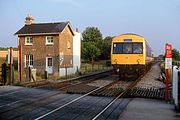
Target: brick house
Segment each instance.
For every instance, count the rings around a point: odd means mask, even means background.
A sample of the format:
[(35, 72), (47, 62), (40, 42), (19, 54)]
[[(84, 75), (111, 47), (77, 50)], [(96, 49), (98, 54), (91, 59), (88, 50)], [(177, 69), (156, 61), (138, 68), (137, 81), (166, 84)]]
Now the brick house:
[(60, 73), (61, 68), (72, 68), (73, 66), (73, 39), (74, 33), (70, 24), (70, 22), (66, 22), (46, 23), (33, 23), (33, 19), (32, 16), (27, 16), (25, 22), (26, 24), (18, 31), (14, 34), (18, 36), (18, 43), (22, 45), (23, 69), (27, 68), (29, 66), (37, 69), (36, 70), (38, 75), (44, 75), (44, 71), (47, 70), (48, 74), (51, 74), (57, 76), (61, 76)]

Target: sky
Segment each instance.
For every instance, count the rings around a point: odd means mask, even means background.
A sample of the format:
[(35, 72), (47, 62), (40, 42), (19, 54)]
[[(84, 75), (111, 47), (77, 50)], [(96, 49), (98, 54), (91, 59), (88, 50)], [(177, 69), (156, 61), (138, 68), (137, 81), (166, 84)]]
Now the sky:
[(33, 16), (35, 20), (34, 23), (53, 22), (70, 21), (73, 29), (78, 28), (81, 33), (88, 27), (98, 27), (104, 37), (109, 36), (117, 36), (126, 33), (133, 33), (138, 34), (142, 36), (146, 39), (153, 50), (155, 55), (164, 54), (165, 43), (171, 43), (174, 48), (180, 51), (180, 0), (0, 0), (0, 47), (18, 47), (17, 36), (13, 35), (22, 27), (24, 26), (25, 17), (29, 14)]

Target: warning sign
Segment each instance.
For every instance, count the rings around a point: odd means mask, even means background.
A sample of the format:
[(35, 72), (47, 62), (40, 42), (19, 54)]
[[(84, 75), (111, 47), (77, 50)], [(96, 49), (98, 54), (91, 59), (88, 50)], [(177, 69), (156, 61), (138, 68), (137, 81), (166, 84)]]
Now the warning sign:
[(165, 49), (166, 53), (165, 54), (166, 59), (165, 57), (165, 69), (172, 69), (172, 45), (170, 44), (166, 44)]
[(170, 44), (166, 44), (166, 49), (165, 47), (166, 51), (165, 55), (166, 53), (166, 56), (164, 57), (168, 58), (172, 58), (172, 45)]
[(165, 69), (172, 69), (172, 58), (165, 58)]

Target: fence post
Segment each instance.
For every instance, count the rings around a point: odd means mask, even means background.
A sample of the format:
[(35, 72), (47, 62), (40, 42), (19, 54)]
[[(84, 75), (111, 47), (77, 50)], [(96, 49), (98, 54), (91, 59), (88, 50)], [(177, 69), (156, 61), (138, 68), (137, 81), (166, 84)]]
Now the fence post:
[(3, 85), (5, 85), (7, 80), (7, 72), (6, 74), (7, 70), (6, 72), (7, 67), (5, 62), (4, 64), (3, 62), (2, 67), (2, 77)]
[(68, 75), (67, 71), (67, 67), (65, 67), (65, 75), (67, 80), (67, 73)]
[(29, 76), (29, 82), (31, 82), (32, 75), (31, 71), (31, 67), (29, 65), (28, 70), (29, 74), (28, 78)]
[(14, 84), (14, 65), (12, 65), (12, 84)]

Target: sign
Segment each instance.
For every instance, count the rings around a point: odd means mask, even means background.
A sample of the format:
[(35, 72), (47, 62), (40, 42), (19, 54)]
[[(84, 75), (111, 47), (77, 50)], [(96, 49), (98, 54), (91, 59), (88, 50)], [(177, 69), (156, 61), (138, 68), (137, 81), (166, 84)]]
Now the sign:
[(13, 49), (11, 48), (9, 49), (8, 50), (8, 64), (13, 64)]
[(165, 69), (172, 69), (172, 58), (165, 58)]
[(166, 53), (165, 54), (166, 59), (165, 57), (165, 69), (172, 69), (172, 45), (170, 44), (166, 44), (165, 49)]
[(172, 58), (172, 45), (170, 44), (166, 44), (166, 49), (165, 47), (166, 51), (165, 55), (166, 53), (166, 56), (164, 57), (168, 58)]

